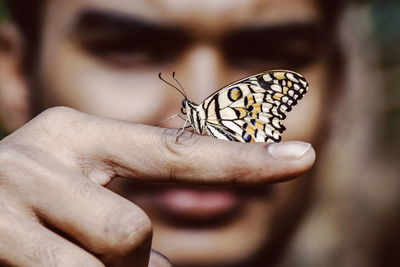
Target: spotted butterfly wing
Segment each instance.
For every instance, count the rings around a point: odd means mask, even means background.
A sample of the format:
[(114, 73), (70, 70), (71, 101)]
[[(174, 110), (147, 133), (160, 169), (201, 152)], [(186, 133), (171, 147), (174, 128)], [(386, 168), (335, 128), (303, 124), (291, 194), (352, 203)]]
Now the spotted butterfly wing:
[(195, 131), (201, 134), (206, 133), (211, 136), (217, 138), (231, 141), (250, 142), (279, 142), (285, 128), (280, 122), (286, 118), (286, 113), (292, 109), (308, 90), (308, 84), (302, 75), (294, 72), (282, 70), (274, 70), (254, 75), (235, 82), (224, 87), (207, 98), (199, 106), (188, 100), (183, 100), (183, 108), (185, 108), (188, 119)]

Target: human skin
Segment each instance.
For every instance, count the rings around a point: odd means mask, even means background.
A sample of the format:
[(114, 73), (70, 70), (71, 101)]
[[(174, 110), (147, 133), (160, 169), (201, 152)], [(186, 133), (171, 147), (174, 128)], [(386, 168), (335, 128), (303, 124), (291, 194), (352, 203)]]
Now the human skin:
[[(157, 79), (158, 72), (169, 73), (176, 71), (191, 100), (198, 102), (228, 82), (270, 68), (290, 68), (290, 61), (268, 61), (268, 54), (259, 61), (233, 63), (227, 60), (217, 42), (217, 37), (254, 24), (269, 27), (299, 23), (312, 24), (318, 20), (318, 13), (313, 2), (304, 0), (264, 1), (262, 6), (258, 1), (219, 1), (220, 6), (207, 1), (200, 6), (191, 2), (177, 1), (161, 1), (157, 4), (147, 1), (67, 1), (55, 0), (49, 2), (45, 14), (41, 49), (36, 71), (39, 107), (31, 107), (26, 97), (31, 93), (28, 82), (19, 70), (21, 59), (26, 51), (22, 50), (23, 39), (11, 26), (2, 33), (11, 45), (11, 50), (0, 51), (0, 88), (2, 95), (2, 118), (10, 131), (27, 122), (33, 109), (43, 110), (55, 106), (68, 106), (85, 113), (63, 108), (50, 109), (1, 142), (1, 164), (9, 170), (1, 172), (3, 198), (1, 206), (7, 216), (0, 223), (12, 227), (13, 215), (22, 217), (21, 230), (36, 228), (43, 235), (27, 238), (26, 232), (11, 236), (2, 235), (4, 242), (12, 242), (28, 255), (35, 258), (38, 266), (50, 265), (52, 261), (74, 266), (83, 261), (100, 267), (102, 263), (118, 266), (134, 262), (136, 266), (146, 266), (150, 247), (151, 233), (154, 228), (153, 246), (164, 253), (179, 265), (224, 265), (248, 260), (269, 241), (272, 232), (282, 220), (289, 218), (289, 207), (298, 201), (295, 192), (305, 190), (304, 183), (294, 181), (274, 188), (273, 197), (258, 195), (251, 198), (231, 192), (231, 185), (264, 185), (293, 178), (307, 171), (314, 161), (314, 150), (304, 143), (283, 143), (278, 153), (291, 159), (277, 160), (269, 156), (266, 144), (237, 144), (186, 134), (175, 144), (176, 131), (129, 123), (156, 124), (171, 114), (179, 112), (181, 95)], [(171, 59), (159, 62), (146, 54), (112, 48), (100, 54), (92, 49), (99, 44), (121, 42), (113, 31), (98, 30), (78, 24), (79, 18), (87, 9), (110, 13), (127, 18), (138, 17), (153, 24), (172, 28), (179, 27), (195, 36), (194, 40)], [(189, 218), (187, 222), (178, 226), (158, 214), (159, 204), (151, 201), (158, 194), (148, 187), (142, 192), (132, 189), (124, 196), (143, 208), (147, 215), (136, 205), (100, 186), (109, 183), (115, 177), (122, 177), (141, 182), (178, 183), (184, 185), (207, 185), (207, 191), (222, 198), (227, 195), (240, 208), (231, 219), (221, 225), (212, 225), (199, 231), (192, 222), (197, 219), (205, 221), (212, 217), (210, 209), (196, 202), (204, 191), (189, 187), (167, 185), (166, 189), (181, 195), (189, 190), (188, 196), (193, 204), (184, 212), (171, 209), (183, 207), (166, 205), (174, 216)], [(319, 129), (320, 111), (324, 103), (326, 63), (322, 55), (294, 69), (306, 77), (311, 85), (311, 90), (285, 121), (287, 132), (284, 136), (285, 140), (313, 141)], [(0, 246), (0, 258), (19, 265), (34, 265), (18, 253)], [(66, 241), (60, 232), (70, 236), (88, 251)], [(41, 249), (25, 245), (28, 239), (37, 244), (51, 244)], [(180, 121), (170, 121), (164, 127), (180, 127)], [(42, 222), (57, 230), (49, 231), (38, 222)], [(164, 266), (165, 261), (153, 254)], [(115, 185), (117, 191), (122, 185)]]

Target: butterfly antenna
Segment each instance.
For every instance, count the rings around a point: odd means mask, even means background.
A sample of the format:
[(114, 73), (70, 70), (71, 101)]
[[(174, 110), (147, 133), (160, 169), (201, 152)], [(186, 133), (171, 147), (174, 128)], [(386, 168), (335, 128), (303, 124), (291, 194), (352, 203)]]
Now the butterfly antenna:
[(178, 84), (179, 86), (182, 90), (185, 96), (185, 99), (187, 99), (187, 96), (185, 95), (187, 95), (183, 87), (177, 79), (175, 75), (175, 72), (173, 72), (173, 75), (172, 75), (174, 79)]
[(164, 82), (172, 87), (182, 94), (185, 98), (186, 99), (187, 99), (186, 94), (182, 92), (179, 88), (170, 83), (163, 78), (162, 78), (161, 74), (162, 75), (160, 71), (159, 76), (159, 78)]

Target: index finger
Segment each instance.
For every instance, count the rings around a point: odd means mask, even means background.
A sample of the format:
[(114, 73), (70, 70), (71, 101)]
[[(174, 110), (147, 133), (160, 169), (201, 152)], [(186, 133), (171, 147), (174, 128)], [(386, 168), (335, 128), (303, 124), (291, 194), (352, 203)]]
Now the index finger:
[(115, 176), (143, 180), (149, 182), (173, 182), (208, 185), (217, 184), (265, 184), (288, 180), (304, 173), (313, 165), (315, 158), (315, 153), (310, 144), (296, 141), (269, 144), (265, 143), (256, 143), (248, 144), (224, 141), (209, 137), (185, 132), (179, 138), (179, 142), (175, 142), (180, 129), (168, 129), (132, 123), (90, 115), (65, 108), (56, 110), (55, 115), (64, 119), (51, 119), (56, 123), (63, 123), (68, 120), (69, 129), (62, 128), (64, 134), (73, 135), (73, 142), (68, 145), (77, 161), (84, 162), (82, 166), (85, 173), (91, 174), (93, 178), (103, 185)]

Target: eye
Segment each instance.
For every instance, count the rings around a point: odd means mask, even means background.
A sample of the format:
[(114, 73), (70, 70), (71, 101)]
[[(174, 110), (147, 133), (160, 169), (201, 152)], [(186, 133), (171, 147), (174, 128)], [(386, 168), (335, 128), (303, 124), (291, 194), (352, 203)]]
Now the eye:
[[(320, 29), (315, 24), (305, 24), (303, 25), (296, 25), (278, 26), (271, 28), (264, 27), (256, 28), (250, 28), (236, 31), (222, 39), (220, 44), (226, 58), (230, 63), (230, 65), (242, 68), (260, 68), (265, 69), (266, 64), (272, 68), (277, 66), (282, 67), (287, 66), (293, 68), (298, 68), (306, 66), (311, 63), (317, 58), (322, 47), (322, 34)], [(257, 42), (252, 42), (248, 40), (257, 40)]]
[[(178, 58), (187, 47), (190, 42), (190, 38), (182, 32), (174, 29), (165, 29), (140, 27), (130, 28), (129, 29), (112, 27), (111, 29), (106, 29), (102, 32), (93, 32), (93, 30), (79, 40), (79, 44), (90, 54), (103, 61), (112, 65), (126, 68), (140, 66), (144, 64), (152, 65), (153, 64), (164, 64), (172, 62)], [(163, 40), (162, 46), (157, 40)]]
[(185, 99), (181, 101), (183, 102), (181, 104), (183, 108), (185, 108), (187, 104), (187, 100)]

